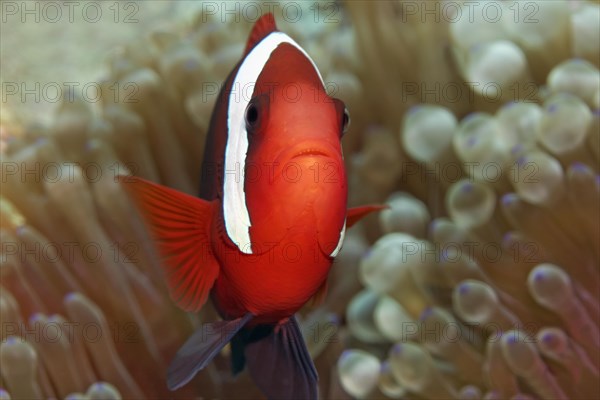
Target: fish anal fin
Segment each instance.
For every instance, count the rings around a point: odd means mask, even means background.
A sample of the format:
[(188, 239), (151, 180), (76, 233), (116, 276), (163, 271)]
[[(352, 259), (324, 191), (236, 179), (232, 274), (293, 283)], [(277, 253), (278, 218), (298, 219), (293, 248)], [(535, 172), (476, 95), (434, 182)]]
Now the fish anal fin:
[(379, 211), (390, 207), (386, 205), (363, 205), (365, 206), (356, 207), (348, 209), (346, 223), (348, 228), (352, 227), (356, 223), (369, 214), (373, 212)]
[(219, 273), (219, 266), (211, 251), (210, 230), (214, 204), (134, 176), (119, 176), (118, 179), (132, 197), (145, 219), (156, 244), (161, 257), (161, 265), (167, 279), (169, 291), (173, 301), (185, 311), (196, 312), (205, 304), (211, 289)]
[(250, 375), (261, 390), (269, 399), (305, 399), (316, 400), (318, 391), (318, 376), (305, 344), (296, 318), (292, 315), (286, 323), (277, 326), (270, 335), (260, 340), (247, 344), (245, 348), (245, 356)]
[(183, 386), (187, 383), (215, 357), (222, 349), (246, 324), (254, 316), (248, 313), (242, 317), (232, 320), (214, 322), (202, 324), (178, 351), (167, 372), (167, 385), (170, 390), (175, 390)]
[(274, 17), (272, 13), (268, 13), (261, 16), (256, 22), (253, 27), (249, 37), (245, 51), (245, 55), (258, 43), (265, 37), (277, 29)]

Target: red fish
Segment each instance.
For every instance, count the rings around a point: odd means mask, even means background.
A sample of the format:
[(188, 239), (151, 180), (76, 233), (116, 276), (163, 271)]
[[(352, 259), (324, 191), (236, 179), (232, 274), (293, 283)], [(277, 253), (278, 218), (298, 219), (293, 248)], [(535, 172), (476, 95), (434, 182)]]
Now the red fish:
[(329, 270), (342, 245), (345, 229), (380, 206), (368, 206), (347, 210), (347, 185), (340, 140), (350, 120), (343, 102), (326, 94), (322, 78), (315, 64), (304, 50), (287, 35), (277, 30), (272, 14), (266, 14), (257, 21), (250, 35), (244, 55), (224, 84), (212, 115), (203, 162), (200, 199), (135, 177), (121, 178), (148, 221), (161, 253), (172, 299), (185, 311), (198, 311), (210, 296), (223, 320), (208, 324), (193, 334), (178, 352), (168, 371), (168, 387), (174, 390), (186, 384), (231, 341), (233, 373), (239, 373), (246, 365), (255, 382), (268, 398), (317, 398), (317, 374), (306, 348), (294, 315), (308, 300), (325, 287)]

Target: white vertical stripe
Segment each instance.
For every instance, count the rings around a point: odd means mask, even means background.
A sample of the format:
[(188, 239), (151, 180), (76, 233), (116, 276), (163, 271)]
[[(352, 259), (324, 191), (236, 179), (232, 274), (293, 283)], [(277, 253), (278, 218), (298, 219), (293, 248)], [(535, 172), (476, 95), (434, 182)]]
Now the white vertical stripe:
[(240, 66), (232, 84), (232, 89), (238, 92), (234, 95), (230, 94), (229, 98), (227, 123), (228, 135), (225, 152), (223, 208), (226, 230), (229, 237), (243, 253), (252, 254), (249, 230), (251, 223), (246, 203), (244, 188), (245, 176), (245, 162), (249, 144), (245, 124), (245, 111), (250, 99), (243, 96), (248, 85), (255, 85), (258, 78), (274, 50), (282, 43), (289, 43), (302, 52), (313, 65), (323, 85), (323, 79), (314, 62), (308, 55), (295, 41), (285, 34), (280, 32), (273, 32), (264, 38), (244, 59)]
[(346, 220), (345, 220), (341, 231), (338, 243), (336, 247), (330, 255), (330, 257), (336, 257), (337, 255), (340, 251), (342, 247), (345, 235), (346, 225)]

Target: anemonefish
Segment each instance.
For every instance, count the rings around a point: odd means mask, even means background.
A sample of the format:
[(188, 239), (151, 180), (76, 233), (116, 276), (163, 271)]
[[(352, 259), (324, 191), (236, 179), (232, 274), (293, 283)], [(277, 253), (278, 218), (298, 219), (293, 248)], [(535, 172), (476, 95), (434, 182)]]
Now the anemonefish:
[(220, 93), (212, 115), (203, 162), (200, 194), (198, 198), (134, 177), (120, 178), (147, 220), (162, 257), (171, 297), (183, 310), (195, 312), (204, 305), (209, 295), (223, 320), (207, 324), (193, 334), (177, 353), (168, 371), (167, 384), (173, 390), (185, 385), (230, 342), (234, 375), (248, 366), (250, 375), (264, 394), (271, 399), (317, 399), (317, 373), (307, 350), (294, 314), (311, 298), (324, 290), (329, 270), (342, 245), (345, 230), (365, 215), (382, 207), (368, 206), (347, 210), (347, 187), (341, 140), (350, 119), (343, 102), (327, 95), (322, 77), (313, 60), (292, 38), (277, 30), (273, 14), (266, 14), (257, 21), (252, 30), (243, 57), (228, 77)]

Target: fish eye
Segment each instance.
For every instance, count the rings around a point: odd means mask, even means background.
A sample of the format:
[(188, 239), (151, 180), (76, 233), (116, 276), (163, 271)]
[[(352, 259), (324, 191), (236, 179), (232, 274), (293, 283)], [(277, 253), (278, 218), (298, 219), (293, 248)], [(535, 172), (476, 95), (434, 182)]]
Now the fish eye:
[(347, 131), (350, 125), (350, 117), (348, 109), (345, 106), (344, 109), (342, 121), (342, 134), (345, 134)]
[(254, 101), (251, 101), (248, 105), (245, 112), (245, 120), (247, 129), (252, 129), (256, 126), (258, 119), (259, 115), (257, 106)]

